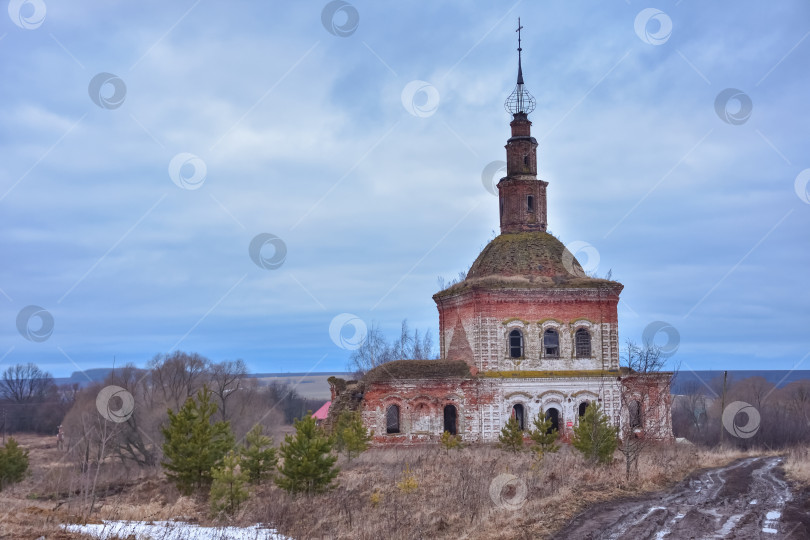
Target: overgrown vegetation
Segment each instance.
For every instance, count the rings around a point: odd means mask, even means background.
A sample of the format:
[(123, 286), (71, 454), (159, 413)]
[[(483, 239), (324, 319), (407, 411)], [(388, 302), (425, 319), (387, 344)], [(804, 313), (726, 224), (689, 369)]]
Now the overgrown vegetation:
[(538, 413), (537, 417), (532, 421), (535, 429), (530, 432), (530, 437), (534, 444), (531, 448), (540, 459), (547, 454), (554, 453), (558, 451), (560, 447), (558, 443), (559, 434), (557, 428), (552, 428), (553, 424), (551, 418), (546, 418), (544, 414)]
[(162, 463), (168, 479), (173, 482), (182, 493), (191, 494), (194, 490), (210, 485), (212, 478), (212, 470), (219, 466), (225, 455), (234, 448), (234, 439), (227, 421), (214, 421), (213, 417), (217, 410), (217, 405), (211, 401), (212, 394), (205, 385), (195, 396), (188, 398), (180, 410), (176, 412), (168, 409), (169, 423), (162, 431), (165, 441), (162, 448), (166, 459)]
[(515, 416), (511, 416), (499, 434), (499, 446), (502, 448), (511, 452), (518, 452), (523, 449), (523, 432), (520, 428), (519, 422)]
[(2, 449), (0, 449), (0, 492), (8, 485), (19, 482), (24, 478), (29, 466), (28, 450), (22, 449), (14, 438), (9, 438)]
[(400, 337), (389, 341), (385, 336), (375, 321), (368, 330), (365, 339), (360, 347), (353, 351), (349, 360), (349, 369), (361, 374), (385, 363), (397, 360), (431, 360), (437, 358), (434, 348), (432, 333), (428, 330), (421, 334), (417, 328), (411, 332), (406, 319), (401, 322)]
[(283, 461), (279, 469), (280, 476), (275, 481), (277, 485), (286, 491), (295, 494), (310, 494), (324, 492), (331, 488), (333, 480), (337, 477), (339, 470), (335, 465), (338, 457), (331, 455), (333, 447), (333, 440), (325, 434), (321, 428), (317, 426), (313, 417), (309, 415), (303, 419), (295, 422), (296, 435), (287, 435), (279, 450)]
[(618, 443), (618, 429), (604, 412), (598, 403), (592, 403), (586, 408), (585, 413), (579, 420), (578, 424), (573, 429), (572, 446), (578, 450), (587, 460), (593, 463), (610, 464)]

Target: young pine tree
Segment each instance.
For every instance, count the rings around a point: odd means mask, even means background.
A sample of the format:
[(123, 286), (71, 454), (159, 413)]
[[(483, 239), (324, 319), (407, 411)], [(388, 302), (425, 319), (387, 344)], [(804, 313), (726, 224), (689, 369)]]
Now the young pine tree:
[(533, 448), (539, 459), (548, 453), (553, 453), (559, 451), (559, 445), (557, 442), (559, 435), (557, 429), (552, 429), (552, 422), (550, 418), (546, 418), (541, 411), (533, 421), (535, 429), (530, 432), (530, 437), (536, 445)]
[(618, 444), (618, 428), (611, 423), (609, 418), (602, 410), (598, 403), (592, 403), (587, 407), (584, 415), (579, 419), (579, 423), (574, 429), (574, 435), (571, 444), (578, 450), (590, 461), (605, 464), (610, 463)]
[(241, 466), (239, 454), (232, 450), (223, 458), (221, 464), (211, 470), (212, 480), (210, 491), (210, 502), (212, 514), (217, 514), (221, 512), (232, 514), (238, 509), (239, 505), (247, 499), (249, 495), (246, 485), (248, 481), (248, 474)]
[(280, 476), (276, 478), (276, 484), (290, 493), (302, 493), (309, 494), (326, 491), (332, 487), (332, 482), (340, 470), (334, 466), (338, 457), (330, 455), (334, 443), (316, 424), (310, 413), (305, 419), (295, 421), (296, 435), (287, 435), (279, 450), (284, 462), (279, 468)]
[(212, 422), (212, 417), (217, 410), (217, 405), (211, 401), (211, 392), (204, 386), (195, 396), (188, 398), (183, 406), (177, 413), (168, 409), (169, 423), (161, 429), (165, 440), (163, 450), (166, 461), (161, 463), (167, 471), (167, 477), (174, 482), (180, 491), (185, 494), (191, 494), (195, 489), (207, 486), (211, 481), (211, 469), (220, 464), (228, 451), (233, 449), (234, 439), (228, 422), (222, 421)]
[(369, 432), (363, 424), (361, 415), (359, 411), (343, 411), (338, 420), (335, 431), (335, 450), (343, 452), (350, 461), (368, 448), (369, 443), (373, 436), (373, 432)]
[(512, 415), (501, 431), (499, 438), (500, 446), (508, 451), (515, 452), (522, 450), (523, 442), (523, 432), (520, 428), (517, 418)]
[(245, 445), (240, 449), (241, 459), (241, 467), (245, 471), (250, 482), (256, 484), (267, 478), (276, 466), (277, 462), (276, 449), (272, 447), (273, 442), (272, 438), (263, 435), (263, 425), (257, 424), (247, 434), (245, 440)]
[(463, 448), (461, 436), (457, 435), (452, 435), (449, 431), (444, 431), (440, 438), (440, 443), (444, 448), (446, 453), (453, 449), (459, 449)]
[(10, 437), (6, 443), (4, 448), (0, 449), (0, 491), (6, 486), (20, 481), (24, 478), (29, 466), (28, 450), (20, 448), (17, 442), (14, 438)]

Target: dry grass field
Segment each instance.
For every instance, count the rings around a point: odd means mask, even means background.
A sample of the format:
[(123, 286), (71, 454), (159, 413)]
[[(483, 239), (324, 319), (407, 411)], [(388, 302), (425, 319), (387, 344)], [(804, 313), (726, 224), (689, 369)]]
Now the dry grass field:
[[(665, 445), (643, 455), (637, 480), (625, 481), (623, 463), (608, 467), (590, 466), (568, 445), (539, 461), (527, 452), (511, 454), (490, 446), (476, 446), (448, 452), (436, 447), (371, 449), (349, 463), (341, 456), (341, 471), (335, 490), (311, 497), (292, 498), (270, 483), (253, 488), (251, 499), (226, 524), (249, 525), (259, 522), (271, 524), (284, 534), (294, 538), (350, 538), (354, 539), (405, 538), (548, 538), (589, 505), (661, 489), (678, 482), (697, 469), (724, 465), (747, 454), (735, 451), (704, 451), (690, 445)], [(30, 451), (31, 474), (21, 483), (0, 492), (0, 538), (89, 538), (59, 530), (62, 523), (95, 522), (104, 519), (152, 520), (177, 519), (201, 524), (222, 525), (226, 522), (212, 520), (205, 497), (182, 497), (163, 477), (158, 469), (138, 470), (124, 467), (120, 462), (107, 462), (98, 473), (82, 474), (55, 446), (54, 438), (20, 434), (18, 441)], [(810, 483), (807, 448), (792, 452), (784, 462), (790, 479)]]

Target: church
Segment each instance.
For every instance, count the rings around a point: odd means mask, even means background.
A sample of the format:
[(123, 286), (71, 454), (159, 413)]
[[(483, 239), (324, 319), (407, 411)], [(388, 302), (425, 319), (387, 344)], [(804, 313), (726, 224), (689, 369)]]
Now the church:
[[(566, 440), (590, 403), (598, 403), (618, 427), (630, 423), (637, 433), (642, 426), (640, 411), (628, 406), (627, 391), (633, 392), (632, 374), (619, 366), (619, 336), (617, 308), (623, 284), (589, 276), (560, 240), (547, 232), (547, 182), (537, 177), (537, 140), (532, 136), (529, 116), (536, 102), (524, 85), (519, 44), (517, 85), (504, 104), (511, 117), (511, 134), (506, 143), (506, 175), (498, 184), (501, 233), (480, 252), (464, 279), (433, 295), (439, 314), (440, 360), (402, 360), (386, 363), (369, 371), (359, 382), (331, 378), (332, 405), (327, 425), (343, 410), (359, 410), (367, 429), (373, 430), (375, 444), (411, 444), (436, 442), (445, 430), (467, 442), (496, 442), (501, 430), (510, 417), (515, 417), (522, 429), (530, 429), (533, 418), (543, 414)], [(667, 395), (656, 414), (661, 416), (654, 424), (656, 437), (671, 437), (668, 386)]]

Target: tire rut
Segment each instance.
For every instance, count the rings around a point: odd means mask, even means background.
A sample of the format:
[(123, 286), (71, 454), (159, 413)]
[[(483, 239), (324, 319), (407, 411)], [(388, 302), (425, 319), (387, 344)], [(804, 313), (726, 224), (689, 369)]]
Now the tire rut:
[(784, 516), (786, 505), (792, 500), (792, 494), (780, 467), (781, 457), (745, 458), (724, 467), (702, 471), (668, 490), (643, 497), (603, 503), (583, 512), (555, 537), (562, 539), (614, 540), (751, 539), (798, 539), (804, 527)]

